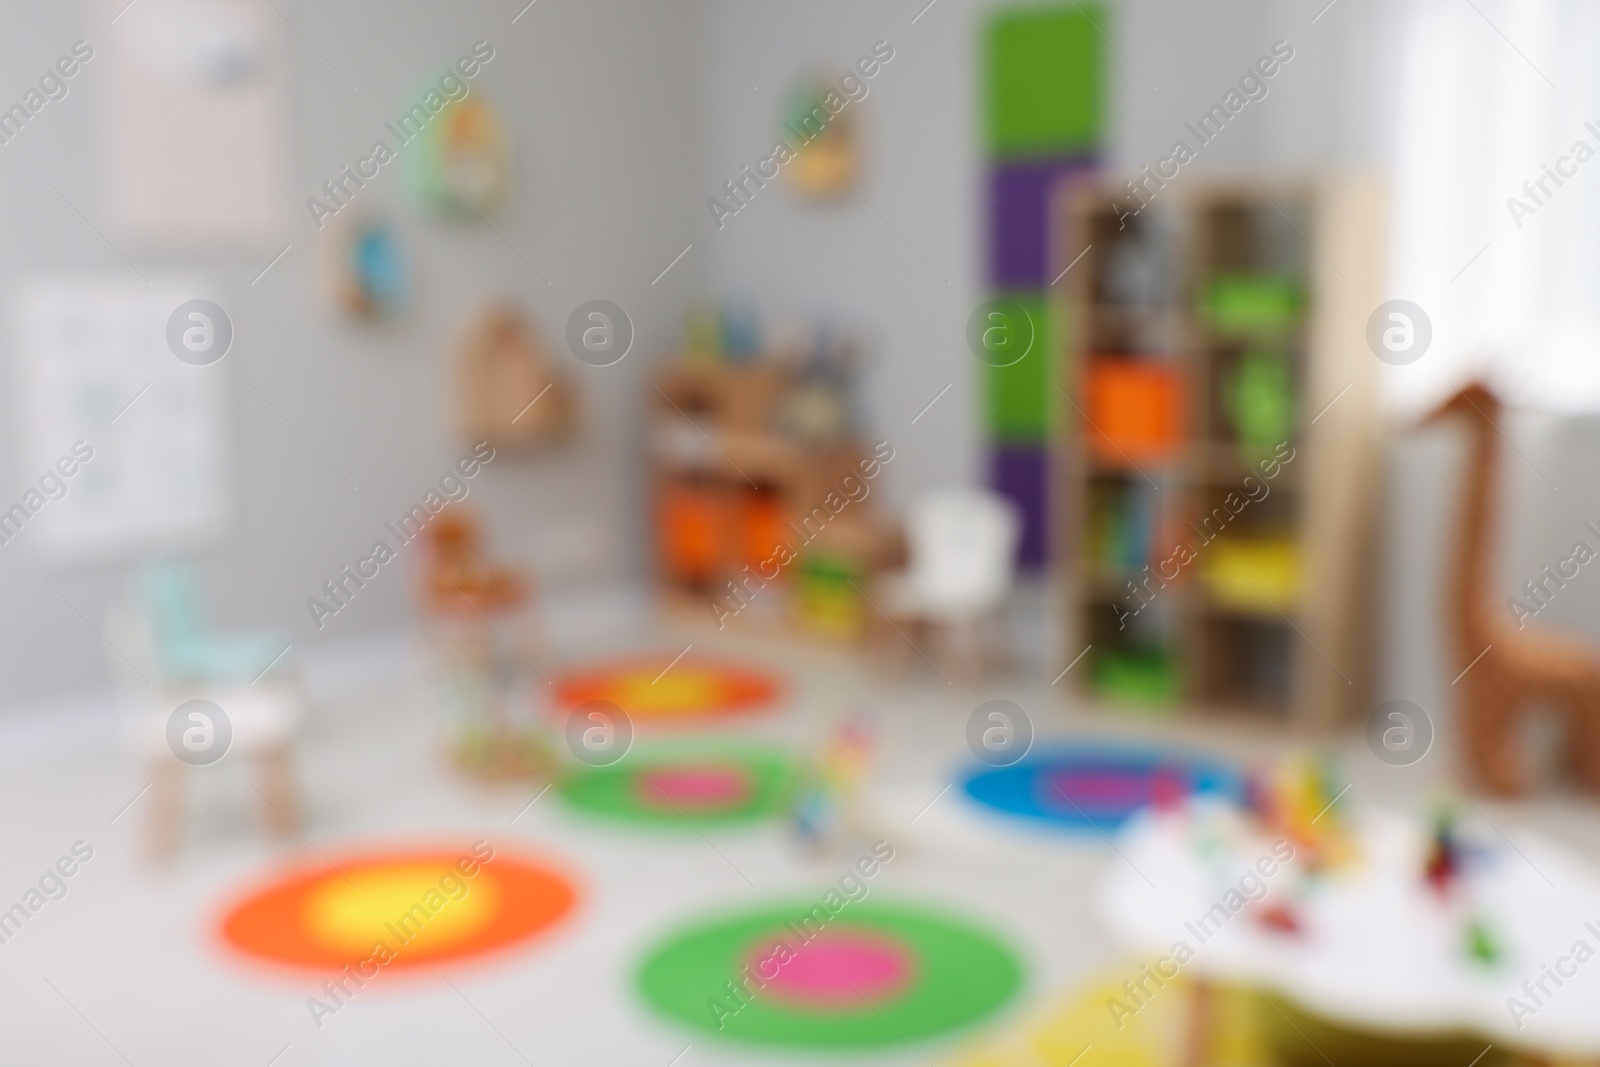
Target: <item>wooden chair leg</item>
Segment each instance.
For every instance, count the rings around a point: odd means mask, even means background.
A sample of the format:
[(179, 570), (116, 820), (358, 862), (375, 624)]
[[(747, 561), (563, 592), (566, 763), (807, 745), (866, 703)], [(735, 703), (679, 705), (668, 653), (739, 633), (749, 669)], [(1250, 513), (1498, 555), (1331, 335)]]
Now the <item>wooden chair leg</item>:
[(985, 639), (985, 620), (980, 616), (973, 616), (963, 623), (967, 637), (973, 681), (979, 682), (983, 680), (990, 665)]
[(914, 620), (904, 618), (892, 621), (888, 616), (881, 616), (874, 612), (873, 626), (876, 638), (872, 643), (880, 650), (890, 671), (896, 675), (904, 675), (914, 652), (910, 642), (915, 640), (917, 627)]
[(975, 682), (982, 679), (982, 656), (978, 646), (978, 635), (973, 621), (969, 619), (946, 619), (938, 623), (942, 638), (940, 649), (945, 669), (952, 682)]
[(263, 812), (268, 827), (277, 837), (292, 837), (297, 831), (298, 814), (288, 746), (279, 746), (262, 751), (257, 756), (258, 783), (263, 797)]
[(149, 761), (151, 785), (147, 819), (147, 852), (151, 859), (160, 862), (168, 861), (176, 854), (181, 836), (183, 820), (183, 778), (186, 768), (174, 758), (162, 756)]
[(540, 670), (550, 674), (554, 673), (559, 666), (549, 631), (536, 602), (527, 611), (517, 627), (513, 630), (512, 639), (513, 650), (518, 657), (520, 666), (524, 657)]
[(993, 666), (1002, 671), (1009, 671), (1017, 666), (1012, 645), (1008, 619), (1003, 609), (998, 609), (985, 617), (980, 624), (985, 634), (989, 659)]

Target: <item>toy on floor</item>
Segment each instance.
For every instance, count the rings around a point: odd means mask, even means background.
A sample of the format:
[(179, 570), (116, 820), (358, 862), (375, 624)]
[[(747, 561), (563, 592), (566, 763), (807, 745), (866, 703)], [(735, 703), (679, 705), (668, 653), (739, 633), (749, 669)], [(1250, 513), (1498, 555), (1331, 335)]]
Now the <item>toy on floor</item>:
[(1462, 418), (1471, 431), (1471, 451), (1460, 521), (1454, 526), (1461, 531), (1443, 612), (1451, 627), (1461, 700), (1465, 747), (1471, 767), (1486, 790), (1501, 796), (1521, 796), (1528, 788), (1522, 725), (1535, 703), (1552, 703), (1562, 709), (1569, 739), (1566, 749), (1581, 784), (1591, 792), (1600, 792), (1600, 658), (1593, 646), (1544, 627), (1529, 633), (1512, 624), (1511, 614), (1493, 591), (1493, 518), (1500, 513), (1497, 466), (1501, 435), (1497, 424), (1502, 408), (1498, 398), (1481, 383), (1464, 387), (1423, 421), (1428, 424), (1445, 418)]
[(873, 748), (870, 726), (865, 713), (857, 713), (845, 719), (830, 741), (810, 778), (800, 790), (795, 800), (793, 814), (795, 835), (803, 844), (815, 851), (832, 850), (849, 838), (862, 836), (860, 790)]
[(158, 859), (170, 858), (177, 850), (184, 818), (185, 765), (205, 767), (230, 757), (255, 763), (255, 790), (267, 824), (277, 836), (293, 836), (299, 807), (291, 765), (292, 745), (306, 714), (308, 697), (291, 663), (289, 638), (270, 633), (222, 633), (208, 623), (193, 570), (181, 564), (157, 564), (146, 567), (133, 581), (130, 598), (109, 608), (106, 621), (108, 662), (126, 712), (126, 729), (147, 766), (152, 792), (146, 803), (148, 851)]
[(1018, 993), (1023, 973), (1014, 954), (979, 927), (937, 913), (866, 899), (874, 876), (894, 851), (881, 842), (832, 887), (818, 892), (815, 899), (712, 919), (677, 933), (650, 953), (640, 969), (639, 985), (647, 1003), (674, 1020), (725, 1039), (794, 1049), (837, 1050), (897, 1047), (968, 1025), (995, 1012)]
[(546, 777), (554, 772), (553, 746), (527, 695), (530, 685), (541, 684), (539, 662), (551, 660), (534, 601), (535, 585), (525, 572), (489, 560), (484, 549), (482, 531), (476, 519), (452, 507), (434, 518), (426, 529), (427, 553), (422, 583), (431, 643), (438, 654), (448, 700), (460, 720), (454, 754), (458, 764), (479, 777)]
[(534, 592), (527, 576), (518, 570), (492, 562), (486, 558), (481, 527), (478, 521), (459, 512), (442, 513), (427, 527), (430, 552), (425, 580), (431, 611), (463, 617), (478, 614), (499, 614), (522, 607)]

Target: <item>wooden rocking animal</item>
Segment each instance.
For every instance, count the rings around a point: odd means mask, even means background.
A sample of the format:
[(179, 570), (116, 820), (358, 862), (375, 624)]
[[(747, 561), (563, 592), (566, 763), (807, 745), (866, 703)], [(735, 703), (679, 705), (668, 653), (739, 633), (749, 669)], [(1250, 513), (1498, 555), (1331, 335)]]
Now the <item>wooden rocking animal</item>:
[(1445, 604), (1461, 698), (1465, 750), (1470, 764), (1484, 788), (1497, 795), (1514, 796), (1527, 791), (1528, 777), (1522, 751), (1521, 726), (1534, 704), (1554, 705), (1563, 712), (1568, 735), (1564, 749), (1580, 782), (1588, 790), (1600, 793), (1600, 655), (1584, 642), (1544, 629), (1525, 629), (1513, 624), (1513, 614), (1491, 588), (1493, 566), (1492, 522), (1497, 513), (1500, 402), (1484, 385), (1476, 383), (1466, 386), (1423, 421), (1428, 424), (1450, 416), (1465, 420), (1473, 436), (1462, 510), (1461, 532)]

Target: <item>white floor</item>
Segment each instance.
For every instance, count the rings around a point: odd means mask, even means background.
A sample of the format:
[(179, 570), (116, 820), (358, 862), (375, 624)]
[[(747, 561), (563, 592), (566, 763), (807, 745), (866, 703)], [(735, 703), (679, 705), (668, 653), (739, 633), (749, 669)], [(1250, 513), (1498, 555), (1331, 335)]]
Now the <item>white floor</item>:
[[(635, 968), (648, 947), (688, 918), (816, 892), (842, 872), (798, 852), (780, 827), (677, 838), (645, 835), (579, 818), (549, 794), (512, 822), (534, 791), (481, 787), (455, 775), (440, 754), (444, 720), (417, 683), (405, 642), (395, 638), (307, 664), (319, 706), (296, 759), (307, 842), (273, 843), (261, 831), (246, 772), (228, 761), (191, 773), (194, 807), (182, 856), (168, 868), (151, 868), (139, 855), (143, 799), (120, 812), (148, 781), (117, 744), (109, 698), (0, 717), (0, 908), (8, 907), (79, 839), (94, 847), (94, 856), (0, 953), (0, 1063), (146, 1067), (444, 1063), (679, 1066), (809, 1062), (939, 1063), (980, 1033), (927, 1041), (860, 1058), (787, 1054), (722, 1044), (654, 1014), (634, 993)], [(959, 688), (915, 668), (904, 680), (880, 679), (846, 657), (764, 646), (741, 650), (778, 664), (794, 685), (783, 709), (737, 729), (814, 751), (826, 724), (853, 707), (872, 708), (880, 724), (873, 813), (899, 854), (872, 886), (873, 895), (948, 907), (988, 926), (1017, 949), (1029, 973), (1024, 997), (992, 1026), (1014, 1024), (1076, 977), (1118, 959), (1087, 906), (1097, 871), (1119, 859), (1102, 842), (1041, 833), (968, 808), (951, 784), (966, 765), (966, 718), (983, 700), (1006, 696), (1029, 710), (1044, 742), (1089, 734), (1159, 738), (1240, 761), (1261, 760), (1298, 742), (1265, 725), (1148, 719), (1075, 707), (1045, 662), (1013, 681)], [(554, 936), (485, 964), (424, 978), (381, 975), (318, 1029), (305, 1005), (318, 983), (244, 967), (219, 949), (212, 931), (233, 889), (288, 859), (387, 841), (478, 839), (555, 858), (578, 875), (584, 890), (580, 912)], [(1396, 771), (1377, 762), (1354, 730), (1333, 741), (1357, 803), (1420, 805), (1444, 785), (1451, 764), (1448, 739), (1417, 767)], [(648, 647), (669, 658), (690, 641), (709, 651), (706, 635), (652, 631), (626, 602), (596, 613), (585, 633), (562, 635), (567, 658)], [(1589, 803), (1560, 792), (1514, 808), (1479, 801), (1483, 814), (1501, 828), (1533, 826), (1600, 858), (1600, 821)]]

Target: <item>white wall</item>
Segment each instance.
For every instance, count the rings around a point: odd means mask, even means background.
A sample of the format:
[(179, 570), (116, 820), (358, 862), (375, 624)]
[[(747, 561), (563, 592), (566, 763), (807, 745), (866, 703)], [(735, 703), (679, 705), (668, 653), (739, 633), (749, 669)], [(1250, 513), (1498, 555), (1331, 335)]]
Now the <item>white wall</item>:
[[(490, 511), (497, 548), (563, 564), (546, 570), (552, 582), (636, 572), (641, 513), (635, 412), (649, 359), (676, 344), (682, 304), (701, 284), (706, 262), (692, 253), (654, 287), (649, 283), (694, 236), (700, 173), (700, 36), (671, 5), (609, 0), (537, 4), (512, 25), (521, 5), (489, 0), (349, 0), (338, 4), (274, 1), (312, 43), (360, 87), (357, 92), (288, 25), (298, 89), (293, 105), (293, 250), (254, 287), (250, 283), (272, 255), (182, 262), (133, 256), (142, 267), (195, 267), (222, 279), (237, 335), (229, 361), (236, 384), (237, 534), (200, 561), (216, 612), (226, 622), (275, 625), (303, 649), (403, 623), (409, 613), (411, 574), (390, 567), (320, 633), (312, 628), (304, 600), (382, 534), (382, 524), (418, 500), (463, 450), (451, 426), (452, 354), (473, 310), (485, 296), (510, 295), (527, 308), (582, 390), (587, 425), (581, 440), (548, 459), (499, 458), (474, 484), (472, 499)], [(361, 193), (361, 207), (392, 207), (412, 259), (416, 292), (412, 312), (394, 327), (368, 331), (341, 323), (320, 293), (316, 259), (325, 251), (302, 203), (326, 177), (367, 149), (387, 121), (479, 38), (497, 51), (475, 84), (499, 104), (515, 138), (518, 181), (500, 230), (552, 280), (543, 281), (493, 228), (422, 218), (402, 187), (402, 166), (390, 166)], [(71, 96), (44, 110), (0, 156), (0, 294), (39, 271), (127, 270), (117, 254), (43, 183), (48, 177), (91, 219), (104, 219), (109, 181), (97, 134), (107, 67), (92, 63), (75, 80)], [(0, 703), (101, 684), (105, 654), (92, 628), (124, 580), (121, 568), (49, 574), (70, 605), (46, 585), (23, 536), (0, 550)], [(0, 44), (0, 69), (14, 72), (0, 93), (8, 100), (78, 37), (101, 43), (118, 31), (98, 4), (11, 5)], [(564, 320), (577, 303), (608, 297), (629, 311), (638, 332), (632, 355), (604, 371), (580, 365), (560, 348)], [(8, 501), (21, 491), (15, 411), (0, 406), (0, 484)], [(253, 381), (357, 486), (352, 488), (248, 386)], [(677, 0), (682, 11), (702, 19), (697, 2)]]

